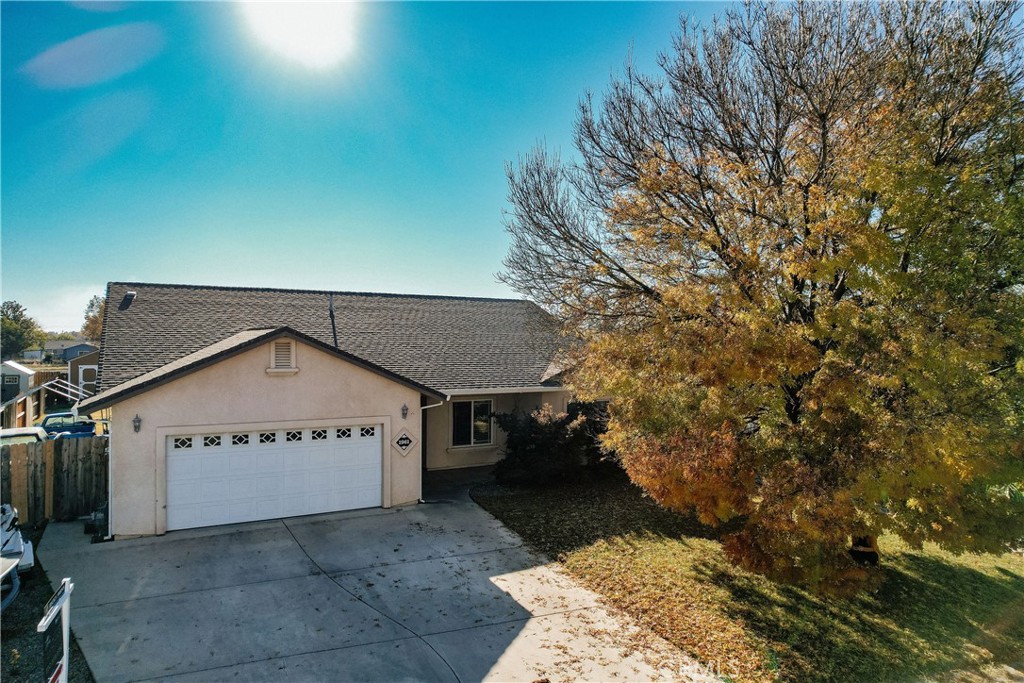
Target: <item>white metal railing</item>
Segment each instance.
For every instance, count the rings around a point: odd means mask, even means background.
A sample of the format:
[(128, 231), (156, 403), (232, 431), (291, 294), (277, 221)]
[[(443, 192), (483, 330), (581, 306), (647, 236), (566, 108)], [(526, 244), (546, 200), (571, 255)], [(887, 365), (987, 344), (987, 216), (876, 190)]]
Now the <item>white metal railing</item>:
[(76, 402), (85, 399), (93, 394), (73, 384), (62, 378), (57, 378), (31, 389), (16, 396), (1, 404), (0, 405), (0, 410), (34, 395), (44, 389)]
[(62, 378), (57, 378), (40, 386), (46, 389), (71, 400), (79, 401), (90, 396), (92, 394), (79, 386), (73, 384)]

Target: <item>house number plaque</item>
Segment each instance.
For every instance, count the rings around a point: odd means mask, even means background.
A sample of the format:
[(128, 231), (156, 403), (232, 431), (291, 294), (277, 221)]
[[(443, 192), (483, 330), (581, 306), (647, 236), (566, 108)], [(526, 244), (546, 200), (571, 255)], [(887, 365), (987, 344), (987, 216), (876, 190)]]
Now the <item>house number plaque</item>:
[(408, 454), (413, 449), (417, 442), (415, 438), (404, 429), (393, 439), (392, 443), (397, 450), (404, 456)]

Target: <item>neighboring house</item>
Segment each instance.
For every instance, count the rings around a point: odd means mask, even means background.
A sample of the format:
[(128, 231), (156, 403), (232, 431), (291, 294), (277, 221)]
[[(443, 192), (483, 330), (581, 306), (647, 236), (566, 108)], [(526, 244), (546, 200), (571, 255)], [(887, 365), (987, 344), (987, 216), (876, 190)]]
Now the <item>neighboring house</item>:
[(85, 340), (78, 339), (76, 340), (53, 340), (45, 342), (43, 350), (44, 356), (57, 360), (66, 362), (78, 357), (98, 350), (98, 346)]
[(89, 342), (86, 342), (68, 347), (63, 350), (62, 359), (65, 361), (69, 361), (75, 358), (87, 355), (95, 352), (99, 350), (98, 346)]
[(1, 364), (0, 379), (2, 390), (2, 402), (6, 402), (27, 391), (33, 387), (35, 371), (24, 366), (14, 361), (6, 361)]
[(96, 393), (97, 387), (99, 356), (99, 349), (70, 359), (68, 363), (67, 383), (76, 387), (86, 396), (90, 396)]
[(23, 351), (21, 355), (22, 359), (27, 360), (42, 360), (44, 351), (42, 347), (37, 347), (35, 348), (30, 348)]
[(160, 534), (168, 530), (359, 508), (411, 504), (420, 500), (422, 470), (494, 464), (502, 455), (503, 438), (492, 417), (493, 413), (534, 409), (546, 402), (565, 410), (569, 395), (549, 374), (559, 342), (551, 318), (533, 303), (519, 300), (120, 283), (109, 284), (99, 371), (99, 393), (78, 404), (80, 414), (110, 409), (111, 533), (121, 536)]

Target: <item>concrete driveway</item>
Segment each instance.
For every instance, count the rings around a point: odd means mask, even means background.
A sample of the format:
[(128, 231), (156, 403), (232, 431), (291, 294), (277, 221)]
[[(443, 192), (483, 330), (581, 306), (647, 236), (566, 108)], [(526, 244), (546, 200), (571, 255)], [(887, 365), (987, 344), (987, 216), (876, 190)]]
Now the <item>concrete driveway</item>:
[(401, 509), (352, 512), (172, 533), (159, 537), (90, 545), (79, 524), (50, 524), (40, 544), (40, 558), (52, 582), (69, 575), (74, 582), (72, 628), (97, 680), (250, 681), (318, 680), (403, 681), (667, 680), (696, 679), (694, 665), (665, 642), (600, 605), (597, 597), (525, 547), (519, 538), (467, 498), (464, 487), (447, 490), (436, 502)]

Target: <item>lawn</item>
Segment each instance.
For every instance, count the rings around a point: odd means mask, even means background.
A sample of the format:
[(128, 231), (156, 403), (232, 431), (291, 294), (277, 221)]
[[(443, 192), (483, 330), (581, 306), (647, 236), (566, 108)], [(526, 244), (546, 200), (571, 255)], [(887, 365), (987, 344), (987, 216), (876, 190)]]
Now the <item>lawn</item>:
[(662, 636), (733, 681), (840, 682), (947, 680), (1021, 680), (1006, 663), (1024, 670), (1024, 555), (954, 556), (931, 547), (915, 551), (893, 538), (882, 538), (883, 576), (878, 589), (851, 599), (819, 597), (799, 589), (778, 585), (732, 566), (724, 556), (714, 531), (687, 517), (662, 510), (621, 475), (597, 482), (542, 490), (514, 490), (490, 484), (473, 489), (473, 498), (537, 549), (558, 560), (574, 576)]

